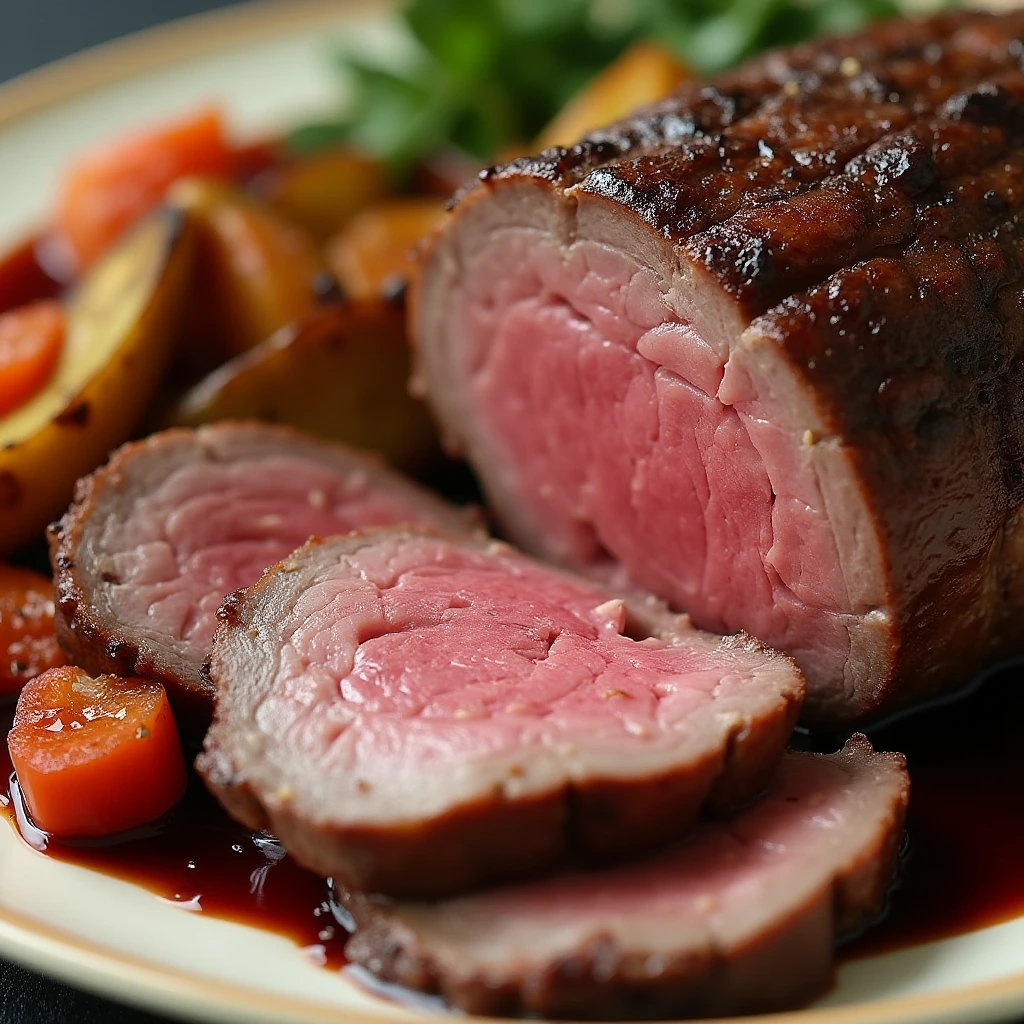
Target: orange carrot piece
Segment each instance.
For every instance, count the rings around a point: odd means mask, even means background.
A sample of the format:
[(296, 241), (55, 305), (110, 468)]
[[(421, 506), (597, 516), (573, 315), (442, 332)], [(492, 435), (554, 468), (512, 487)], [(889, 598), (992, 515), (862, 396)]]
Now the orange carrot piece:
[(221, 116), (215, 109), (205, 109), (186, 119), (106, 143), (80, 157), (66, 171), (58, 196), (56, 219), (58, 231), (75, 258), (79, 273), (96, 260), (135, 220), (161, 202), (169, 185), (188, 174), (226, 178), (232, 173), (234, 157), (225, 139)]
[(25, 683), (46, 670), (66, 663), (54, 632), (55, 603), (53, 585), (47, 577), (27, 569), (0, 564), (0, 698), (17, 693)]
[(65, 332), (65, 318), (61, 304), (54, 300), (42, 300), (0, 315), (0, 417), (12, 412), (37, 394), (52, 377), (63, 348)]
[(185, 764), (173, 716), (162, 685), (151, 681), (105, 675), (93, 678), (77, 667), (52, 668), (26, 685), (21, 694), (8, 740), (9, 751), (28, 810), (38, 828), (58, 836), (89, 836), (114, 834), (155, 820), (182, 797), (187, 781)]

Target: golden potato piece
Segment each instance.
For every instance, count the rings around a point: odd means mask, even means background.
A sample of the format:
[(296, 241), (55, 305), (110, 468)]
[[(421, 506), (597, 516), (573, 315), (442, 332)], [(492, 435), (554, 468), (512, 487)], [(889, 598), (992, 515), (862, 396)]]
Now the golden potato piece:
[(347, 229), (330, 242), (327, 249), (328, 261), (344, 293), (352, 299), (371, 299), (379, 296), (383, 287), (393, 281), (407, 278), (413, 267), (413, 256), (417, 243), (440, 221), (446, 205), (439, 199), (416, 197), (398, 197), (382, 203), (360, 214), (351, 221)]
[(275, 211), (303, 228), (322, 243), (338, 232), (358, 213), (382, 199), (387, 193), (389, 184), (383, 167), (371, 158), (348, 148), (338, 147), (285, 163), (261, 176), (257, 184), (258, 193)]
[(537, 147), (543, 149), (558, 146), (571, 147), (590, 131), (621, 119), (638, 107), (655, 102), (670, 94), (681, 82), (692, 76), (687, 68), (666, 48), (654, 41), (642, 41), (635, 44), (594, 78), (564, 106), (538, 137)]
[(194, 237), (186, 217), (179, 211), (161, 210), (147, 217), (95, 265), (66, 305), (67, 327), (64, 348), (52, 380), (32, 399), (0, 420), (0, 553), (6, 553), (33, 539), (69, 502), (75, 481), (103, 461), (110, 450), (128, 438), (144, 415), (163, 374), (175, 332), (175, 315), (180, 309), (188, 286)]
[(196, 278), (187, 341), (192, 346), (191, 363), (205, 370), (257, 345), (281, 327), (309, 313), (316, 305), (315, 282), (325, 268), (314, 240), (302, 230), (229, 185), (211, 179), (191, 178), (178, 182), (167, 194), (171, 207), (186, 211), (195, 221), (197, 240)]
[(266, 342), (219, 368), (185, 395), (170, 416), (171, 424), (193, 426), (221, 419), (259, 419), (292, 425), (323, 437), (378, 451), (395, 465), (410, 471), (426, 468), (439, 452), (437, 433), (423, 403), (409, 395), (410, 357), (401, 310), (380, 301), (328, 307), (295, 326), (287, 327)]

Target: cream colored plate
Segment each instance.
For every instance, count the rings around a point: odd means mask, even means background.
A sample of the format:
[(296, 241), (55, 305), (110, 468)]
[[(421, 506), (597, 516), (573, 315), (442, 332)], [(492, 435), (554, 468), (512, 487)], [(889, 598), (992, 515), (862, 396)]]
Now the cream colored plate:
[[(119, 42), (31, 74), (0, 89), (0, 245), (44, 219), (58, 170), (67, 158), (95, 139), (178, 112), (210, 98), (222, 100), (242, 135), (280, 127), (330, 106), (338, 88), (327, 61), (330, 41), (358, 30), (371, 46), (395, 45), (385, 23), (386, 5), (285, 0), (278, 4), (252, 5), (189, 20)], [(138, 887), (46, 858), (27, 847), (7, 825), (0, 825), (0, 954), (105, 994), (186, 1018), (254, 1022), (385, 1021), (416, 1018), (412, 1012), (369, 995), (338, 974), (315, 966), (303, 952), (283, 938), (171, 906)], [(758, 1020), (775, 1024), (889, 1024), (990, 1022), (1024, 1015), (1024, 917), (996, 927), (844, 966), (831, 995), (809, 1011)]]

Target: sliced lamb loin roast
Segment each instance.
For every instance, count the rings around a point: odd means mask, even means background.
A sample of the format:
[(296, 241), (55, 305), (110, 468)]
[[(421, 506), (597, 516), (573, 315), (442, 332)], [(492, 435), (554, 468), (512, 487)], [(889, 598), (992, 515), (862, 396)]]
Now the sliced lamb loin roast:
[(471, 1014), (607, 1019), (663, 1018), (761, 1013), (795, 1008), (822, 993), (830, 984), (834, 938), (868, 924), (879, 909), (893, 874), (909, 787), (902, 755), (875, 754), (864, 737), (854, 737), (841, 753), (829, 756), (787, 753), (765, 797), (729, 823), (707, 823), (678, 847), (645, 860), (597, 872), (569, 874), (439, 903), (394, 902), (339, 889), (337, 899), (353, 920), (355, 931), (345, 954), (381, 979), (442, 996), (448, 1003)]
[(685, 616), (670, 615), (658, 602), (615, 599), (606, 589), (529, 560), (501, 543), (447, 538), (416, 528), (370, 530), (304, 546), (225, 604), (209, 665), (216, 692), (214, 718), (196, 767), (227, 810), (251, 827), (270, 829), (301, 864), (359, 889), (405, 896), (439, 896), (551, 869), (570, 856), (599, 861), (622, 858), (673, 841), (692, 825), (702, 805), (728, 812), (760, 791), (776, 765), (798, 714), (804, 683), (793, 662), (745, 636), (722, 638), (693, 630)]
[(563, 149), (486, 172), (460, 199), (425, 256), (411, 312), (423, 377), (451, 444), (469, 456), (511, 540), (572, 568), (624, 576), (690, 613), (698, 626), (718, 632), (746, 631), (793, 655), (808, 677), (807, 717), (824, 725), (853, 721), (952, 686), (1001, 653), (1022, 650), (1024, 479), (1024, 257), (1024, 12), (997, 17), (970, 12), (887, 24), (856, 36), (776, 53), (708, 85), (691, 84), (657, 107)]
[(399, 477), (374, 457), (281, 428), (254, 423), (223, 423), (194, 430), (171, 430), (119, 448), (106, 465), (80, 482), (74, 504), (49, 535), (58, 596), (57, 632), (62, 645), (77, 664), (95, 674), (141, 675), (164, 683), (181, 717), (198, 727), (209, 721), (212, 687), (203, 670), (217, 622), (215, 613), (225, 596), (256, 581), (264, 570), (314, 535), (335, 534), (366, 526), (417, 521), (460, 533), (470, 528), (471, 520), (436, 497)]

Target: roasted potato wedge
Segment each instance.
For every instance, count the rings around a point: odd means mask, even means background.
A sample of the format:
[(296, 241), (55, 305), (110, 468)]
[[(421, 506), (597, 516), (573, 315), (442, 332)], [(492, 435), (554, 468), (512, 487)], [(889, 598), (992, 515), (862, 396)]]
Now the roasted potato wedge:
[(670, 94), (681, 82), (691, 77), (691, 73), (671, 52), (654, 40), (637, 42), (593, 79), (564, 106), (538, 137), (537, 148), (544, 149), (556, 146), (572, 146), (590, 131), (621, 119), (638, 107), (655, 102)]
[(384, 170), (378, 162), (349, 148), (340, 147), (292, 160), (261, 175), (254, 184), (256, 194), (284, 217), (303, 228), (319, 241), (324, 242), (344, 227), (356, 214), (379, 201), (387, 194), (389, 184)]
[(316, 305), (315, 281), (326, 270), (316, 243), (305, 232), (235, 188), (214, 179), (190, 178), (179, 181), (168, 193), (169, 206), (187, 213), (195, 222), (197, 246), (194, 292), (186, 341), (191, 347), (186, 360), (199, 370), (209, 369), (259, 344), (283, 326), (308, 314)]
[(425, 470), (440, 452), (436, 431), (423, 403), (410, 395), (407, 385), (411, 370), (402, 311), (381, 301), (326, 307), (297, 325), (285, 328), (263, 344), (220, 367), (184, 396), (169, 417), (172, 424), (192, 426), (221, 419), (259, 419), (288, 424), (327, 438), (378, 451), (393, 464), (409, 471)]
[(384, 202), (361, 213), (352, 220), (347, 228), (327, 245), (328, 262), (345, 295), (356, 300), (376, 298), (393, 281), (407, 278), (413, 267), (413, 256), (417, 243), (440, 221), (446, 205), (439, 199), (416, 197), (397, 197)]
[(7, 553), (34, 538), (68, 503), (76, 480), (104, 460), (110, 450), (128, 438), (144, 414), (162, 377), (174, 337), (176, 314), (183, 306), (191, 268), (194, 236), (187, 218), (180, 211), (162, 210), (146, 217), (97, 263), (67, 302), (65, 344), (52, 379), (36, 396), (0, 420), (0, 552)]

